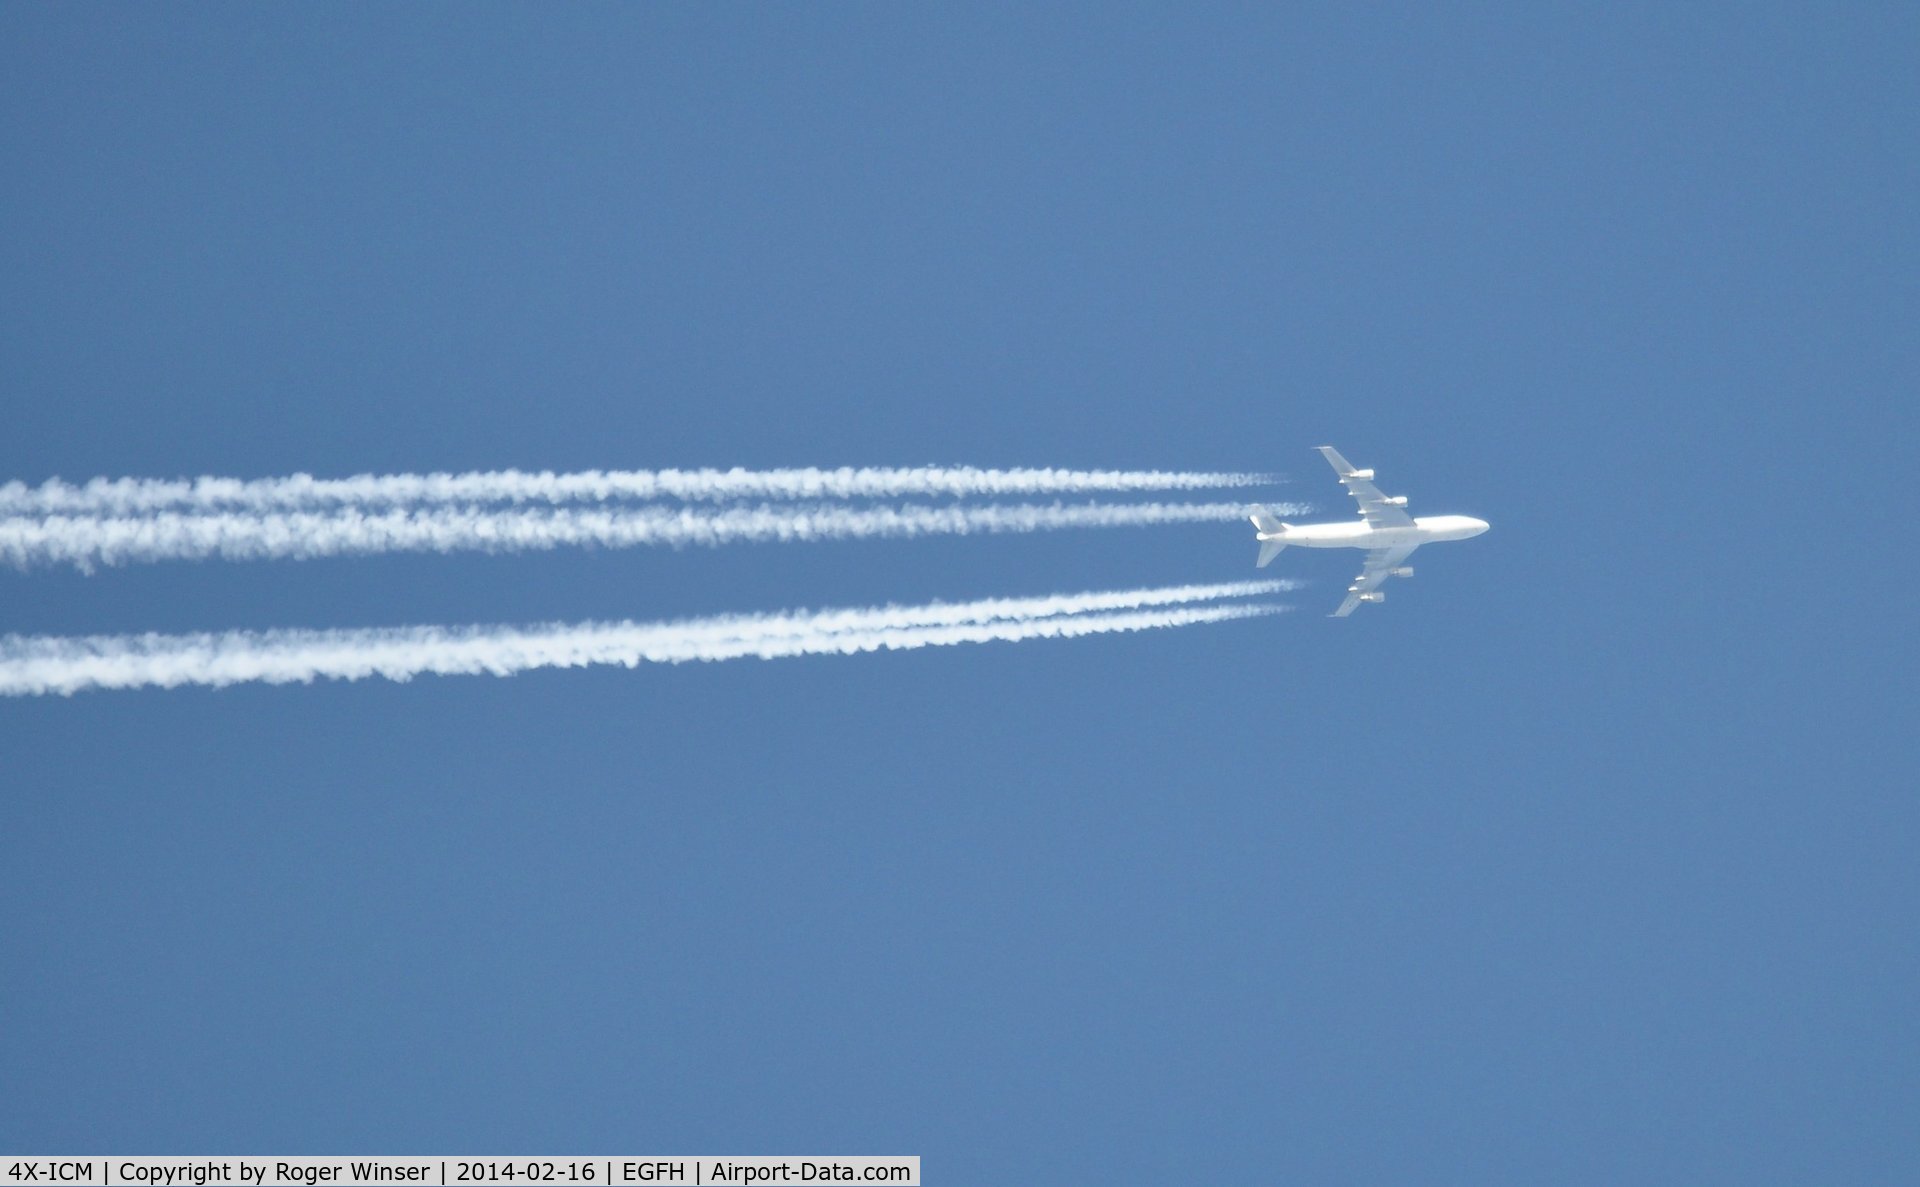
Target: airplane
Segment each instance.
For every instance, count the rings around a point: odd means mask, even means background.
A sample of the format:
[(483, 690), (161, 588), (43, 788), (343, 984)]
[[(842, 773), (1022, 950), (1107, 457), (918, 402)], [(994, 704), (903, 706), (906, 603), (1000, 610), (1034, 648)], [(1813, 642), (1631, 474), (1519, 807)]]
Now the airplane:
[(1367, 550), (1365, 565), (1333, 617), (1349, 616), (1360, 604), (1385, 602), (1384, 584), (1389, 577), (1412, 578), (1414, 570), (1402, 562), (1423, 543), (1471, 538), (1487, 531), (1490, 525), (1481, 519), (1458, 515), (1412, 517), (1406, 512), (1406, 496), (1387, 497), (1373, 484), (1374, 470), (1354, 468), (1333, 446), (1319, 446), (1320, 451), (1360, 506), (1361, 521), (1296, 526), (1279, 521), (1265, 506), (1250, 509), (1260, 547), (1256, 567), (1266, 567), (1288, 544), (1318, 548), (1349, 547)]

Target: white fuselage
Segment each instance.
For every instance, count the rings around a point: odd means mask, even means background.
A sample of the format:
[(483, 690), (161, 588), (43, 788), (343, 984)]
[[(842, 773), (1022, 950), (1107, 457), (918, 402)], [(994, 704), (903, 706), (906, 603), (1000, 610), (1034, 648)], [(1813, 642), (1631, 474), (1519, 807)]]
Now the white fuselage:
[(1287, 545), (1315, 548), (1340, 548), (1387, 549), (1470, 538), (1488, 530), (1488, 522), (1472, 517), (1459, 515), (1417, 516), (1408, 527), (1375, 528), (1363, 520), (1307, 525), (1286, 525), (1279, 533), (1261, 533), (1259, 538), (1283, 540)]

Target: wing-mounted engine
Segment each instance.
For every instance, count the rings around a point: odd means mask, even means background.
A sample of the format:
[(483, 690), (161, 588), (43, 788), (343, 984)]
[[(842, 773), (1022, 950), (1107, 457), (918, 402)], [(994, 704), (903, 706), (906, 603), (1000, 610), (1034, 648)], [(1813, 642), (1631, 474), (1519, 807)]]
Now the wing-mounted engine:
[(1361, 602), (1374, 604), (1383, 603), (1386, 599), (1386, 595), (1384, 591), (1373, 591), (1359, 594), (1358, 598)]
[(1410, 566), (1401, 566), (1390, 570), (1390, 576), (1398, 578), (1411, 578), (1414, 574), (1414, 567)]
[(1408, 500), (1407, 496), (1394, 496), (1383, 499), (1383, 503), (1388, 506), (1400, 508), (1405, 508), (1408, 504)]

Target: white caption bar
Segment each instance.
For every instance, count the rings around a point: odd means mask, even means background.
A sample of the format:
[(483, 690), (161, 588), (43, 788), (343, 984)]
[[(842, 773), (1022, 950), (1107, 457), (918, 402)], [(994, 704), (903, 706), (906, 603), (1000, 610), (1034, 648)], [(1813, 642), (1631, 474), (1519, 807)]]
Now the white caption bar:
[(426, 1187), (528, 1187), (624, 1187), (631, 1184), (726, 1185), (833, 1183), (891, 1184), (920, 1187), (920, 1157), (833, 1156), (513, 1157), (321, 1157), (195, 1156), (189, 1157), (19, 1156), (0, 1159), (0, 1187), (297, 1187), (399, 1185)]

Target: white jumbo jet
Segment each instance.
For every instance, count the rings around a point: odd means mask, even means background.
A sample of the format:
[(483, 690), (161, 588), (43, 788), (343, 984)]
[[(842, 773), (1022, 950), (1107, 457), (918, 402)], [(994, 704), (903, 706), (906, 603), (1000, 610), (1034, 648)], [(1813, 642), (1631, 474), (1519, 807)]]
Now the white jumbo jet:
[(1361, 521), (1296, 526), (1279, 521), (1264, 507), (1253, 507), (1251, 517), (1261, 546), (1256, 566), (1265, 568), (1288, 544), (1316, 548), (1358, 548), (1368, 550), (1362, 573), (1348, 589), (1346, 598), (1332, 616), (1348, 616), (1359, 604), (1385, 602), (1385, 593), (1380, 588), (1389, 577), (1411, 578), (1414, 570), (1402, 563), (1423, 543), (1471, 538), (1489, 530), (1487, 521), (1460, 515), (1412, 517), (1406, 511), (1406, 496), (1387, 497), (1373, 484), (1374, 470), (1354, 468), (1334, 447), (1320, 446), (1320, 451), (1360, 506)]

